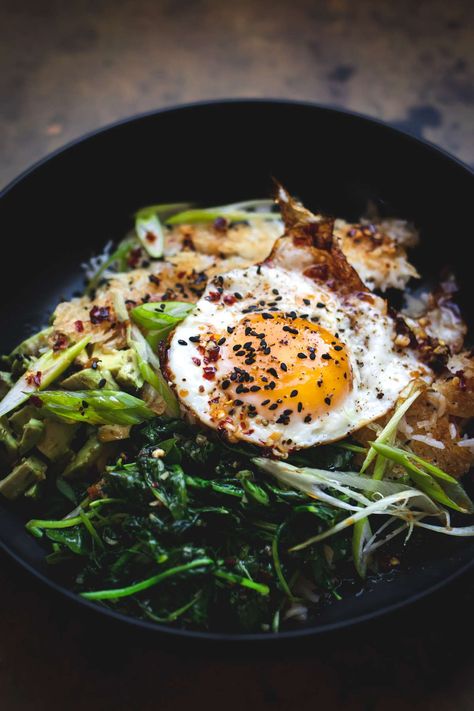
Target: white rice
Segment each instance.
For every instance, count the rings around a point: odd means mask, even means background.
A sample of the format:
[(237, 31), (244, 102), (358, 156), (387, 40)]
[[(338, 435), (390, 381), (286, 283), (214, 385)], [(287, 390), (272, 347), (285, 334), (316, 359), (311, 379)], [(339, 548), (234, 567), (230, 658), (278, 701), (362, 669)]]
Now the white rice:
[(425, 444), (434, 448), (440, 449), (444, 449), (445, 447), (444, 443), (429, 436), (427, 436), (416, 434), (417, 435), (412, 435), (411, 439)]

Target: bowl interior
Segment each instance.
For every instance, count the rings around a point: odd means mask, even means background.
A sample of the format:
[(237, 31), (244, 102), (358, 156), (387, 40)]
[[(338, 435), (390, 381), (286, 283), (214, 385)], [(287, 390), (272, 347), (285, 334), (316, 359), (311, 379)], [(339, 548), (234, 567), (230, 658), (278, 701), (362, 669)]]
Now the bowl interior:
[[(80, 263), (101, 250), (108, 240), (120, 238), (130, 228), (133, 211), (149, 203), (189, 200), (212, 204), (270, 195), (273, 175), (311, 208), (354, 220), (365, 212), (369, 200), (385, 215), (411, 219), (420, 230), (421, 242), (414, 259), (423, 276), (435, 279), (446, 264), (453, 267), (460, 283), (459, 301), (470, 326), (473, 318), (470, 260), (466, 259), (469, 200), (474, 181), (473, 174), (457, 161), (428, 145), (363, 117), (304, 104), (266, 101), (236, 101), (184, 107), (144, 116), (99, 132), (67, 148), (34, 168), (6, 190), (0, 200), (0, 219), (3, 235), (3, 272), (0, 284), (1, 312), (0, 316), (1, 352), (5, 352), (47, 320), (57, 301), (83, 287)], [(364, 595), (351, 596), (325, 609), (310, 631), (320, 631), (395, 607), (442, 583), (469, 565), (474, 554), (474, 543), (450, 541), (423, 555), (424, 566), (413, 565), (390, 580), (371, 586)], [(24, 532), (22, 522), (11, 508), (0, 502), (0, 539), (7, 550), (39, 575), (49, 579), (40, 546)]]

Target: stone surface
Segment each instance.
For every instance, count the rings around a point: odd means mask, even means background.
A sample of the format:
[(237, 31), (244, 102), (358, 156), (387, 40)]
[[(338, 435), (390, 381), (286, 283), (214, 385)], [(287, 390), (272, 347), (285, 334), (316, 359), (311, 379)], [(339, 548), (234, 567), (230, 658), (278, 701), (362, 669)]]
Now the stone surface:
[(89, 130), (135, 113), (178, 102), (233, 96), (268, 96), (307, 99), (348, 108), (376, 116), (424, 136), (473, 164), (474, 160), (472, 109), (474, 98), (473, 3), (466, 0), (450, 2), (432, 1), (348, 0), (241, 0), (233, 3), (214, 0), (114, 0), (26, 1), (3, 0), (0, 24), (3, 39), (0, 44), (1, 152), (0, 184), (7, 182), (33, 161)]
[[(267, 96), (309, 99), (372, 114), (440, 144), (469, 163), (474, 163), (472, 110), (473, 98), (473, 2), (360, 0), (219, 2), (215, 0), (100, 0), (22, 0), (3, 0), (0, 12), (0, 131), (1, 151), (0, 184), (4, 184), (37, 159), (89, 130), (135, 113), (170, 104), (206, 98), (237, 96)], [(474, 575), (466, 576), (448, 589), (391, 618), (303, 645), (300, 650), (283, 646), (273, 656), (270, 649), (244, 649), (232, 657), (223, 651), (170, 649), (167, 640), (136, 637), (122, 628), (109, 630), (95, 617), (81, 615), (31, 579), (2, 554), (0, 558), (0, 706), (7, 711), (30, 709), (179, 709), (204, 704), (208, 708), (320, 708), (356, 711), (419, 709), (430, 711), (469, 711), (474, 705), (473, 656), (462, 641), (471, 639)]]

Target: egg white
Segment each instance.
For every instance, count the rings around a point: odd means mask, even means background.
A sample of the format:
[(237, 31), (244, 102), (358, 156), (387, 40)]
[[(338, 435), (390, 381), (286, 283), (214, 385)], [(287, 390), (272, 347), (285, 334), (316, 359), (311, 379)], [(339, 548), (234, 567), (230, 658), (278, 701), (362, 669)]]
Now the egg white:
[[(386, 302), (375, 295), (353, 293), (343, 297), (306, 277), (278, 266), (265, 265), (233, 270), (211, 282), (192, 313), (176, 328), (169, 345), (167, 364), (168, 376), (184, 409), (206, 425), (225, 433), (233, 441), (241, 439), (263, 447), (269, 447), (279, 454), (295, 449), (333, 442), (381, 417), (393, 407), (403, 390), (415, 379), (422, 378), (428, 382), (433, 378), (412, 350), (399, 348), (394, 344), (395, 334), (394, 322), (387, 313)], [(284, 313), (294, 312), (318, 323), (332, 334), (337, 334), (345, 345), (352, 371), (352, 389), (340, 405), (312, 417), (311, 422), (303, 422), (308, 410), (290, 417), (288, 424), (270, 422), (259, 414), (243, 426), (237, 416), (228, 418), (228, 406), (220, 410), (212, 400), (224, 403), (230, 396), (218, 385), (236, 362), (221, 356), (212, 365), (216, 370), (214, 380), (203, 377), (202, 350), (190, 339), (200, 335), (202, 345), (211, 333), (226, 336), (227, 327), (235, 327), (251, 308), (261, 313), (269, 310), (258, 301), (273, 302), (275, 288), (279, 293), (278, 310)], [(233, 303), (224, 303), (225, 295), (239, 295)], [(226, 416), (215, 415), (224, 411)]]

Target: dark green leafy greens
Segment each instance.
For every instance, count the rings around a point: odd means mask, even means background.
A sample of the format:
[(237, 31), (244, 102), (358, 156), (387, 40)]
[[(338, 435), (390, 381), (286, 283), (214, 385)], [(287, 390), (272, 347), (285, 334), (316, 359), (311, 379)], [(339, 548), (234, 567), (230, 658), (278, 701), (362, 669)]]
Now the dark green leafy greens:
[[(292, 555), (287, 550), (303, 537), (334, 524), (342, 516), (338, 510), (310, 499), (307, 495), (282, 488), (256, 470), (252, 463), (253, 447), (225, 447), (217, 440), (213, 441), (181, 420), (157, 418), (141, 427), (135, 435), (135, 461), (121, 461), (109, 468), (100, 483), (89, 489), (89, 496), (71, 516), (60, 520), (34, 519), (28, 524), (29, 532), (47, 539), (52, 548), (50, 562), (69, 562), (68, 570), (73, 569), (76, 589), (86, 597), (131, 614), (162, 622), (171, 622), (195, 629), (228, 629), (238, 631), (277, 630), (283, 622), (286, 612), (295, 604), (313, 605), (301, 595), (300, 587), (313, 591), (312, 596), (337, 595), (334, 561), (350, 557), (349, 539), (344, 535), (334, 541), (328, 558), (327, 546), (315, 545)], [(332, 448), (335, 458), (340, 454), (338, 448)], [(67, 501), (71, 501), (71, 491), (66, 491)]]

